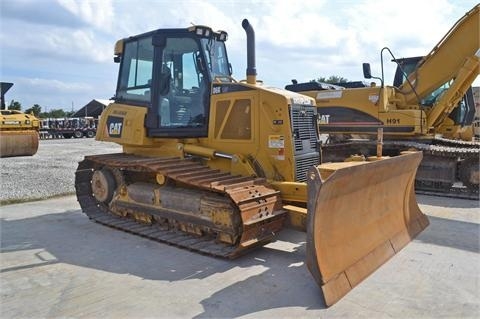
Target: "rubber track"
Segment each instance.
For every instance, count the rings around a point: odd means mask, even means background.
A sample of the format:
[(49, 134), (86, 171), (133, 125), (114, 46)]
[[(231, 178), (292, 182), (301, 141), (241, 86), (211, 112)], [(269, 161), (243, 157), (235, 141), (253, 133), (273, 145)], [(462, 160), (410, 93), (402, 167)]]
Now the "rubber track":
[[(227, 173), (221, 173), (192, 160), (175, 158), (154, 158), (137, 156), (120, 153), (92, 156), (88, 156), (80, 163), (76, 172), (76, 178), (75, 182), (77, 199), (84, 213), (91, 219), (101, 224), (150, 239), (184, 248), (201, 253), (224, 258), (234, 258), (272, 240), (274, 233), (266, 239), (245, 247), (233, 246), (218, 242), (210, 237), (201, 237), (188, 234), (178, 230), (167, 229), (156, 224), (144, 224), (110, 213), (105, 205), (98, 203), (92, 194), (91, 181), (93, 169), (103, 166), (125, 169), (129, 171), (160, 173), (173, 179), (200, 188), (227, 194), (237, 206), (241, 213), (252, 209), (256, 210), (264, 208), (279, 200), (278, 191), (272, 189), (265, 185), (263, 179), (237, 176), (233, 176)], [(270, 223), (282, 225), (285, 212), (277, 210), (267, 219)], [(263, 225), (260, 220), (259, 227)]]

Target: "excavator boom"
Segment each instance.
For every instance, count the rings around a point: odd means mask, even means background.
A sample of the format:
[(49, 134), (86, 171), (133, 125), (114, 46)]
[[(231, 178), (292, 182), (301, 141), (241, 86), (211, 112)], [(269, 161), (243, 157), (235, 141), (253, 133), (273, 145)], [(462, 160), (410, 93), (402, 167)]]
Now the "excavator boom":
[[(406, 105), (419, 104), (418, 98), (423, 98), (447, 83), (449, 87), (444, 90), (428, 115), (427, 122), (427, 127), (437, 127), (447, 115), (456, 107), (478, 75), (480, 71), (480, 4), (473, 8), (457, 21), (438, 43), (418, 64), (416, 68), (409, 76), (409, 80), (399, 87), (404, 97)], [(409, 86), (413, 83), (413, 89)]]
[[(466, 75), (462, 77), (462, 82), (471, 80), (467, 87), (468, 88), (478, 74), (478, 66), (480, 43), (480, 3), (470, 10), (453, 25), (450, 29), (433, 48), (418, 64), (416, 69), (410, 74), (409, 78), (413, 83), (415, 88), (415, 92), (411, 92), (408, 82), (399, 87), (400, 91), (410, 91), (404, 95), (407, 104), (413, 104), (418, 103), (415, 93), (421, 97), (429, 94), (440, 86), (456, 77), (466, 71)], [(477, 69), (472, 67), (477, 64)]]

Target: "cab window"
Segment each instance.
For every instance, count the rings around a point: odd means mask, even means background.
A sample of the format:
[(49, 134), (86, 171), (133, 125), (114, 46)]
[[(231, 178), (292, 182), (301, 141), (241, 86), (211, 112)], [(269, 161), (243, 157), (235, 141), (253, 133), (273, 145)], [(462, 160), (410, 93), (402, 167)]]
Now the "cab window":
[(117, 91), (116, 98), (122, 100), (145, 102), (150, 102), (151, 83), (153, 68), (153, 53), (152, 38), (150, 37), (145, 38), (125, 43), (124, 52), (122, 57), (122, 61), (120, 69), (120, 76)]

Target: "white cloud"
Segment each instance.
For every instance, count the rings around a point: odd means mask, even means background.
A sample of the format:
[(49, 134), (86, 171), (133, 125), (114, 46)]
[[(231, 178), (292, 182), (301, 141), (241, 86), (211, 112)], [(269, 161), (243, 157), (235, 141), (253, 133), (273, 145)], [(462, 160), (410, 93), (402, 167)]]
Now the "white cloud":
[(17, 78), (18, 86), (24, 86), (27, 90), (37, 92), (44, 92), (50, 90), (58, 90), (62, 92), (71, 93), (84, 93), (92, 90), (92, 86), (88, 84), (84, 83), (68, 83), (57, 80), (38, 78)]
[[(88, 57), (94, 61), (97, 62), (107, 63), (112, 61), (113, 51), (113, 45), (100, 40), (92, 31), (78, 30), (72, 33), (72, 39), (66, 43), (62, 43), (69, 49), (70, 56), (73, 52), (74, 54), (79, 53), (83, 56)], [(67, 45), (73, 42), (72, 46)]]
[(364, 2), (346, 10), (350, 28), (355, 29), (360, 41), (371, 46), (375, 46), (379, 49), (385, 46), (391, 46), (402, 43), (403, 47), (396, 48), (397, 50), (406, 49), (407, 45), (412, 45), (423, 48), (433, 46), (436, 39), (439, 39), (448, 29), (454, 22), (447, 21), (453, 6), (444, 0), (431, 1), (413, 0), (404, 0), (398, 5), (392, 5), (390, 1), (368, 2)]
[[(266, 2), (270, 6), (268, 15), (258, 17), (258, 43), (265, 43), (269, 45), (260, 47), (258, 54), (269, 67), (276, 69), (270, 81), (275, 81), (277, 86), (283, 85), (275, 79), (288, 77), (288, 74), (304, 80), (309, 80), (322, 76), (339, 75), (352, 80), (363, 80), (361, 69), (361, 62), (372, 62), (372, 68), (380, 73), (380, 50), (386, 46), (390, 47), (397, 57), (426, 55), (440, 39), (461, 16), (475, 5), (474, 1), (453, 1), (439, 0), (435, 1), (419, 0), (387, 1), (343, 1), (325, 2), (307, 1), (293, 7), (292, 2), (280, 1), (274, 3)], [(391, 83), (395, 67), (388, 56), (384, 59), (386, 66), (386, 82)], [(269, 59), (277, 60), (277, 67), (270, 63)], [(285, 69), (295, 72), (289, 74)], [(262, 53), (260, 49), (267, 50)]]
[[(38, 83), (47, 94), (40, 93), (36, 96), (26, 91), (17, 99), (31, 98), (28, 103), (44, 103), (36, 100), (56, 96), (65, 100), (78, 99), (74, 104), (86, 103), (92, 98), (109, 98), (113, 93), (118, 65), (112, 63), (114, 41), (121, 38), (161, 28), (183, 28), (193, 24), (201, 24), (228, 31), (229, 37), (227, 44), (229, 57), (232, 63), (235, 77), (241, 79), (245, 77), (246, 59), (246, 36), (240, 22), (247, 17), (255, 28), (258, 78), (271, 86), (283, 87), (293, 78), (303, 81), (336, 75), (352, 80), (362, 80), (361, 62), (371, 62), (373, 72), (380, 73), (380, 49), (385, 46), (390, 47), (398, 58), (426, 54), (461, 16), (477, 3), (472, 0), (407, 0), (402, 1), (346, 0), (333, 1), (321, 0), (305, 0), (298, 2), (287, 0), (247, 0), (241, 1), (203, 0), (144, 0), (135, 2), (123, 0), (42, 0), (1, 0), (0, 39), (2, 46), (2, 76), (5, 80), (29, 78), (51, 81), (49, 85)], [(387, 83), (390, 83), (394, 67), (387, 58), (385, 62), (392, 70), (386, 72)], [(27, 83), (20, 79), (12, 98)], [(70, 89), (75, 87), (86, 90), (81, 94)]]
[[(12, 88), (6, 95), (6, 101), (15, 100), (21, 102), (23, 111), (35, 104), (39, 104), (43, 110), (57, 108), (71, 109), (73, 102), (76, 110), (95, 97), (90, 97), (95, 88), (91, 84), (83, 82), (68, 82), (55, 79), (22, 77), (14, 77), (8, 79), (15, 84)], [(80, 103), (76, 101), (81, 101)]]
[[(113, 44), (107, 43), (101, 40), (92, 30), (84, 29), (79, 29), (73, 30), (65, 28), (52, 28), (45, 26), (38, 26), (36, 32), (27, 32), (20, 37), (16, 34), (2, 33), (0, 38), (5, 51), (11, 51), (29, 58), (29, 61), (42, 60), (42, 61), (49, 60), (54, 63), (71, 62), (76, 61), (80, 64), (89, 63), (105, 62), (110, 61), (113, 54)], [(6, 64), (18, 56), (7, 54), (4, 55)]]
[(60, 5), (70, 12), (77, 16), (84, 21), (93, 26), (99, 29), (106, 30), (112, 30), (114, 13), (113, 8), (113, 4), (111, 0), (57, 0)]
[(335, 23), (331, 16), (324, 14), (326, 1), (305, 1), (300, 5), (292, 5), (292, 1), (277, 1), (275, 2), (267, 2), (266, 8), (263, 10), (266, 14), (260, 16), (257, 27), (259, 38), (276, 46), (280, 46), (289, 49), (293, 49), (302, 50), (303, 48), (320, 47), (330, 48), (338, 46), (347, 36), (348, 32)]

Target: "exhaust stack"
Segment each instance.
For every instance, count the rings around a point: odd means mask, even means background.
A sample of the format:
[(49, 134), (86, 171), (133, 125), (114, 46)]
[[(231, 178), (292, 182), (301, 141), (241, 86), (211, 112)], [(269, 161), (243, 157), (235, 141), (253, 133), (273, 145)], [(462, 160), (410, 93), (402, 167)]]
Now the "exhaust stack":
[(242, 20), (242, 26), (246, 32), (247, 38), (247, 70), (246, 68), (247, 83), (252, 84), (256, 84), (256, 75), (257, 75), (256, 71), (255, 54), (255, 34), (253, 28), (247, 19)]

